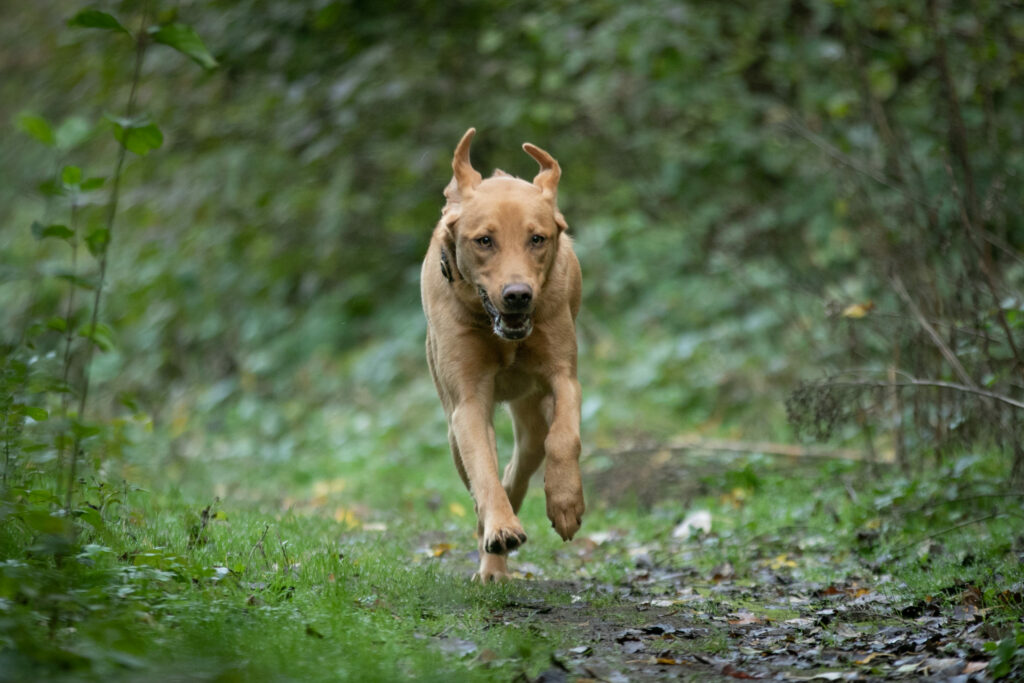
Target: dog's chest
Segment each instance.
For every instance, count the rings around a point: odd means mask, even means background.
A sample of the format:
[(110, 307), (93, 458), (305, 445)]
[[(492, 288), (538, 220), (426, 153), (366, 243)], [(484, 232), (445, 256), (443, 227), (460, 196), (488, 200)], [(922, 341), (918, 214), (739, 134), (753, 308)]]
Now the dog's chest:
[(495, 377), (495, 400), (500, 401), (512, 400), (536, 391), (539, 386), (538, 377), (532, 366), (530, 354), (517, 345), (510, 345), (507, 349), (503, 350), (501, 367)]

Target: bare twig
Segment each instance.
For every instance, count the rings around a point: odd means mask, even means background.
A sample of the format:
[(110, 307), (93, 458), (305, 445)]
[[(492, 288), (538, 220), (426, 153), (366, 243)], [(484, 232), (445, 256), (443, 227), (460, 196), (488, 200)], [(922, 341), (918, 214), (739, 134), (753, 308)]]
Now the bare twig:
[(646, 454), (664, 451), (674, 454), (705, 451), (715, 452), (752, 453), (788, 457), (815, 458), (827, 458), (851, 460), (865, 460), (865, 454), (859, 450), (845, 449), (821, 449), (792, 444), (769, 442), (712, 439), (693, 436), (684, 436), (671, 442), (647, 447), (639, 446), (620, 450), (596, 449), (594, 452), (618, 456)]
[(1002, 512), (997, 512), (960, 523), (942, 530), (921, 537), (916, 540), (898, 547), (892, 551), (895, 554), (899, 554), (910, 548), (915, 546), (923, 542), (951, 532), (961, 528), (1008, 515), (1008, 513)]
[(844, 153), (826, 140), (812, 132), (806, 125), (795, 116), (791, 116), (788, 122), (783, 125), (785, 129), (800, 136), (818, 148), (835, 161), (895, 191), (900, 193), (913, 202), (929, 209), (933, 208), (930, 202), (912, 192), (895, 180), (888, 177), (884, 173), (865, 164)]
[(999, 498), (1017, 498), (1024, 497), (1024, 493), (1016, 492), (1018, 493), (1005, 493), (983, 494), (962, 497), (946, 500), (934, 500), (912, 511), (920, 512), (944, 505), (961, 503), (979, 500), (987, 500)]
[(862, 380), (827, 380), (828, 384), (834, 386), (850, 386), (873, 387), (881, 388), (894, 386), (899, 387), (906, 387), (913, 386), (943, 388), (973, 394), (1024, 410), (1024, 403), (1005, 395), (971, 386), (938, 380), (922, 380), (911, 377), (902, 382), (892, 383), (884, 381)]
[(894, 273), (891, 278), (894, 290), (908, 307), (921, 326), (926, 332), (957, 375), (964, 384), (974, 388), (975, 384), (959, 360), (935, 329), (928, 321), (910, 295), (898, 274)]
[(266, 524), (263, 532), (259, 540), (252, 547), (247, 557), (246, 563), (246, 567), (250, 565), (251, 558), (256, 549), (260, 548), (263, 553), (265, 564), (267, 561), (266, 556), (264, 551), (262, 551), (263, 543), (269, 530), (269, 524)]
[(285, 563), (285, 569), (291, 567), (291, 563), (285, 549), (285, 543), (280, 533), (280, 530), (276, 528), (275, 531), (278, 537), (280, 547)]
[(974, 222), (965, 205), (951, 168), (947, 163), (946, 168), (951, 184), (952, 189), (961, 213), (961, 219), (964, 223), (972, 244), (978, 252), (983, 278), (993, 301), (996, 312), (996, 316), (1006, 336), (1006, 340), (1011, 350), (1017, 365), (1018, 369), (1024, 370), (1024, 361), (1018, 348), (1003, 309), (993, 273), (993, 264), (988, 243), (983, 241), (977, 233)]
[(951, 153), (963, 172), (967, 201), (968, 213), (973, 223), (978, 215), (978, 204), (973, 171), (970, 161), (967, 140), (967, 135), (954, 85), (948, 58), (948, 52), (944, 33), (940, 27), (936, 0), (928, 0), (929, 23), (935, 44), (935, 60), (940, 74), (942, 90), (947, 104), (949, 119), (948, 136)]

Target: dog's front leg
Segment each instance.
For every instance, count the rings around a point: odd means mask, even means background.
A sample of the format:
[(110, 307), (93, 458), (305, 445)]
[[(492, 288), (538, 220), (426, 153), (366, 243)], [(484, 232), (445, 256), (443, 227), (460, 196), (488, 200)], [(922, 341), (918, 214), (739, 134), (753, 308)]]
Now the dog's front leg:
[(507, 578), (506, 554), (526, 541), (527, 537), (498, 478), (497, 457), (493, 427), (491, 423), (491, 407), (480, 401), (467, 400), (460, 403), (452, 413), (451, 424), (476, 508), (478, 519), (478, 528), (481, 562), (477, 578), (483, 582)]
[(550, 380), (554, 399), (553, 421), (544, 443), (547, 459), (545, 470), (545, 487), (547, 514), (554, 528), (564, 540), (571, 540), (579, 528), (585, 508), (579, 464), (581, 448), (580, 433), (580, 410), (581, 392), (579, 383), (573, 374), (560, 374)]

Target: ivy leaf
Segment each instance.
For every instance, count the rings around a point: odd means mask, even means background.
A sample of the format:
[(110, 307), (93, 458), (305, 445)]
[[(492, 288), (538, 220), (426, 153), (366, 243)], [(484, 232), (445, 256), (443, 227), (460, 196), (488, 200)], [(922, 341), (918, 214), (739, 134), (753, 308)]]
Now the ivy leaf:
[(209, 52), (198, 35), (191, 26), (179, 23), (150, 28), (150, 34), (154, 41), (171, 47), (189, 57), (205, 69), (211, 69), (216, 67), (218, 63)]
[(66, 226), (59, 224), (54, 224), (47, 226), (43, 226), (39, 221), (33, 221), (31, 228), (32, 232), (35, 237), (40, 240), (51, 237), (67, 240), (71, 239), (74, 235), (73, 231)]
[(68, 26), (74, 27), (91, 28), (122, 32), (131, 37), (131, 33), (112, 15), (98, 10), (91, 9), (87, 9), (79, 12), (68, 21)]
[(56, 142), (54, 133), (49, 123), (41, 116), (28, 112), (24, 112), (18, 115), (16, 123), (21, 130), (45, 145), (50, 146), (54, 146)]
[(117, 118), (112, 120), (114, 124), (114, 137), (128, 150), (140, 156), (145, 156), (149, 151), (160, 148), (163, 143), (163, 135), (159, 128), (151, 122), (135, 121), (127, 119)]

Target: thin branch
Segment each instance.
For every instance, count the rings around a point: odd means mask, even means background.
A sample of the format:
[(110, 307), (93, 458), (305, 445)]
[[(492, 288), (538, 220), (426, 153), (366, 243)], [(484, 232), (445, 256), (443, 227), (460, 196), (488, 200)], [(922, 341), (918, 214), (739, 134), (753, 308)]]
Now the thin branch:
[[(78, 415), (79, 422), (83, 420), (90, 386), (90, 368), (95, 345), (95, 338), (102, 293), (107, 269), (109, 249), (113, 239), (113, 231), (119, 200), (121, 176), (128, 148), (121, 144), (113, 175), (111, 192), (107, 207), (106, 227), (107, 235), (100, 258), (99, 275), (94, 297), (90, 325), (90, 331), (85, 353), (82, 391), (79, 398)], [(144, 9), (136, 39), (136, 48), (133, 75), (126, 109), (125, 118), (130, 119), (134, 115), (143, 59), (149, 41), (146, 31), (149, 7), (148, 2)], [(76, 434), (70, 458), (68, 484), (65, 503), (65, 511), (70, 511), (74, 487), (81, 437)]]
[(923, 542), (951, 532), (964, 527), (976, 524), (996, 518), (1009, 515), (1003, 512), (998, 512), (963, 522), (931, 534), (926, 535), (916, 540), (898, 547), (893, 550), (893, 554), (900, 554), (906, 550)]
[(247, 557), (246, 564), (246, 568), (248, 568), (253, 554), (258, 547), (260, 548), (263, 553), (265, 564), (267, 564), (267, 560), (265, 551), (262, 551), (263, 543), (269, 530), (269, 524), (266, 524), (263, 532), (261, 536), (251, 549)]
[(913, 512), (921, 512), (944, 505), (951, 504), (955, 504), (979, 500), (986, 500), (998, 498), (1017, 498), (1024, 497), (1024, 493), (996, 493), (994, 494), (981, 494), (956, 498), (947, 500), (934, 500), (912, 511)]
[(975, 223), (965, 205), (951, 168), (946, 163), (946, 168), (962, 219), (966, 227), (971, 243), (978, 252), (983, 278), (991, 296), (996, 310), (996, 316), (1003, 330), (1019, 369), (1024, 370), (1024, 361), (1018, 348), (1001, 303), (1001, 298), (997, 290), (993, 269), (993, 264), (988, 243), (982, 241), (975, 228)]
[(899, 182), (890, 178), (883, 173), (849, 156), (821, 137), (812, 132), (806, 125), (795, 116), (791, 116), (789, 120), (782, 127), (798, 135), (817, 147), (832, 159), (849, 168), (872, 179), (888, 188), (900, 193), (913, 202), (929, 209), (934, 208), (930, 202), (916, 195), (905, 187), (901, 186)]
[(645, 447), (641, 446), (619, 450), (597, 449), (593, 452), (617, 456), (639, 455), (664, 451), (675, 454), (697, 451), (744, 453), (757, 453), (776, 456), (814, 458), (829, 458), (851, 460), (865, 460), (864, 453), (858, 450), (846, 449), (829, 450), (782, 443), (713, 439), (690, 436), (685, 436), (667, 443)]
[(921, 326), (929, 336), (963, 383), (973, 388), (975, 384), (955, 354), (948, 346), (922, 313), (920, 309), (911, 297), (899, 275), (894, 273), (891, 279), (895, 291), (908, 307)]
[(922, 380), (910, 377), (907, 381), (894, 383), (884, 381), (866, 380), (839, 380), (827, 379), (827, 383), (832, 386), (856, 386), (881, 388), (893, 386), (900, 387), (909, 387), (913, 386), (943, 388), (973, 394), (1006, 404), (1019, 409), (1024, 409), (1024, 403), (1005, 395), (971, 386), (938, 380)]

